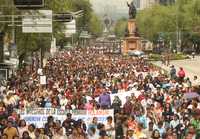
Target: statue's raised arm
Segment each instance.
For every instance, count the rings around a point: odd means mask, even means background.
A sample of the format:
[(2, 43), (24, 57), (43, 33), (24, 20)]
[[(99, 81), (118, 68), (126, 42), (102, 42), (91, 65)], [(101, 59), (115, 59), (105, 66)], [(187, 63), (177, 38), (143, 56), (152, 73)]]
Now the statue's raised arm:
[(137, 11), (133, 1), (132, 1), (130, 5), (127, 1), (127, 5), (129, 8), (129, 19), (135, 19), (136, 17), (136, 15)]

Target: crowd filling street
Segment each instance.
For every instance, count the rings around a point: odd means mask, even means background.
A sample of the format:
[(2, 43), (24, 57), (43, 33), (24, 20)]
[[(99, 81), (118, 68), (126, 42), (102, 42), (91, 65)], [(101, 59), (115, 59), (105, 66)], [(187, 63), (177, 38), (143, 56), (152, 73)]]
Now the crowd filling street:
[[(0, 131), (1, 139), (200, 139), (200, 101), (199, 88), (200, 82), (199, 77), (195, 76), (192, 82), (187, 76), (187, 72), (181, 66), (178, 72), (171, 64), (171, 70), (169, 74), (140, 57), (132, 57), (113, 54), (105, 54), (98, 50), (96, 50), (92, 48), (76, 48), (66, 51), (61, 51), (54, 56), (48, 59), (43, 69), (38, 69), (32, 65), (25, 66), (14, 74), (6, 81), (1, 81), (0, 92)], [(41, 108), (52, 108), (66, 110), (86, 110), (90, 111), (97, 110), (114, 110), (114, 116), (108, 116), (105, 123), (100, 123), (98, 117), (94, 116), (88, 124), (82, 119), (74, 120), (72, 113), (67, 113), (64, 121), (57, 120), (55, 116), (49, 115), (46, 122), (42, 128), (33, 123), (27, 123), (26, 119), (22, 118), (17, 110)], [(46, 75), (46, 83), (41, 84), (40, 77)], [(117, 94), (123, 94), (125, 101)], [(132, 90), (131, 96), (125, 95)], [(135, 94), (134, 90), (140, 93)], [(110, 97), (114, 94), (114, 98)]]

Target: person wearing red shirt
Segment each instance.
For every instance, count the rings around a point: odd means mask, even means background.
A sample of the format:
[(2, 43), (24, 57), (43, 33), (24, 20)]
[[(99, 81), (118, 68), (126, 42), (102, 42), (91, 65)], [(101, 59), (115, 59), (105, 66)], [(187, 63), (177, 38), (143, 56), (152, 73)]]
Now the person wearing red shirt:
[(180, 69), (178, 73), (178, 75), (180, 83), (182, 83), (184, 80), (185, 76), (185, 72), (181, 66)]

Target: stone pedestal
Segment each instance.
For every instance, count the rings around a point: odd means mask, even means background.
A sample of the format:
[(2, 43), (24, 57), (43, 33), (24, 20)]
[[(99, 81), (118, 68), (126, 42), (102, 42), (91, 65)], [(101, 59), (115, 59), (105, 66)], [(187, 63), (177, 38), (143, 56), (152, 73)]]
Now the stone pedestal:
[(140, 43), (140, 38), (138, 37), (126, 37), (123, 44), (123, 48), (122, 53), (124, 54), (128, 54), (129, 51), (134, 50), (141, 50)]
[(134, 36), (134, 34), (136, 30), (136, 23), (135, 19), (129, 19), (128, 22), (128, 28), (129, 34), (130, 36)]
[(128, 22), (128, 29), (129, 33), (128, 37), (125, 37), (122, 48), (122, 53), (125, 55), (127, 55), (129, 51), (134, 50), (141, 50), (140, 37), (136, 36), (136, 34), (137, 28), (135, 19), (129, 19)]

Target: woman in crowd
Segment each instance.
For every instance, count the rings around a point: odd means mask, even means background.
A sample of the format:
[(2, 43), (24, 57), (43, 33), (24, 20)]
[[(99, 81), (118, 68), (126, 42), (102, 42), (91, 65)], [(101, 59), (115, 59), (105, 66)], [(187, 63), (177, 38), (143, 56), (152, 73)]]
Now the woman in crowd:
[(22, 135), (22, 139), (32, 139), (29, 135), (28, 131), (24, 131)]
[(18, 131), (19, 133), (19, 137), (22, 137), (23, 132), (28, 130), (28, 129), (26, 125), (26, 121), (24, 120), (20, 120), (19, 123)]
[(162, 139), (158, 130), (154, 130), (152, 133), (151, 139)]

